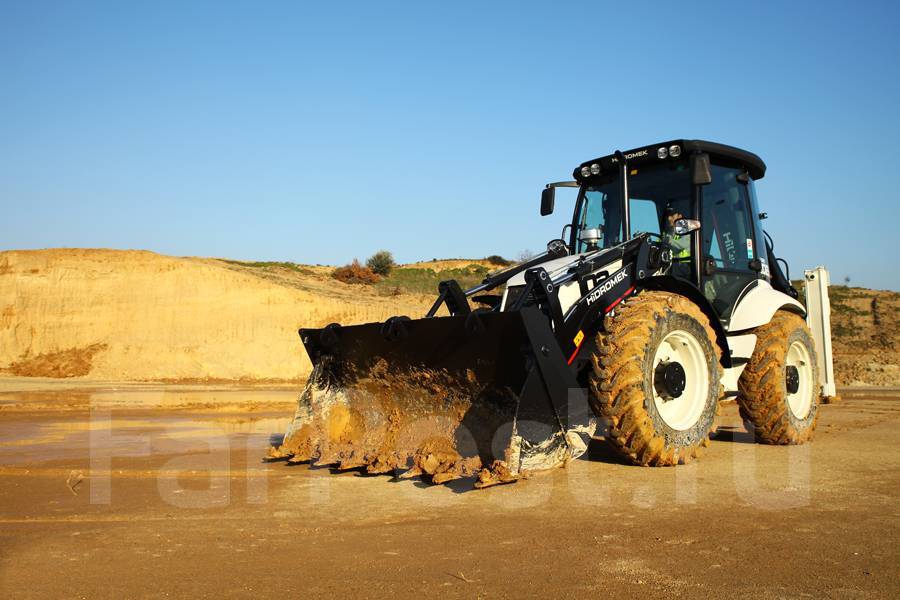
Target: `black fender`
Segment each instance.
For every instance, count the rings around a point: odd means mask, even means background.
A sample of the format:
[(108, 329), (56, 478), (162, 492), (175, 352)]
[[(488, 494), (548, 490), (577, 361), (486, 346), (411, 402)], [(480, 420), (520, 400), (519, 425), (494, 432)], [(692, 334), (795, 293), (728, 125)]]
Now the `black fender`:
[(676, 293), (686, 297), (695, 303), (709, 319), (716, 334), (716, 341), (720, 348), (722, 353), (721, 365), (725, 368), (729, 368), (733, 366), (726, 332), (719, 318), (708, 299), (704, 295), (700, 289), (691, 282), (683, 279), (665, 275), (651, 277), (639, 280), (636, 285), (638, 291), (643, 289)]

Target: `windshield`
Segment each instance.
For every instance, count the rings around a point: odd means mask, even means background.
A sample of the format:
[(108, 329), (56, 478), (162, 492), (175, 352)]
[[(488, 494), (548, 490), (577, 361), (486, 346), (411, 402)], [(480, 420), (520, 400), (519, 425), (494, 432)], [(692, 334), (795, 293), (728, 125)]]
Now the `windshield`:
[[(668, 230), (666, 216), (677, 213), (686, 218), (691, 218), (692, 185), (689, 170), (684, 161), (631, 169), (629, 173), (629, 197), (631, 228), (631, 236), (641, 231), (662, 235)], [(619, 177), (589, 181), (585, 186), (577, 217), (577, 232), (587, 229), (598, 229), (601, 235), (595, 247), (604, 248), (615, 246), (624, 240)], [(576, 232), (577, 252), (584, 252), (593, 248), (591, 244), (581, 241)]]

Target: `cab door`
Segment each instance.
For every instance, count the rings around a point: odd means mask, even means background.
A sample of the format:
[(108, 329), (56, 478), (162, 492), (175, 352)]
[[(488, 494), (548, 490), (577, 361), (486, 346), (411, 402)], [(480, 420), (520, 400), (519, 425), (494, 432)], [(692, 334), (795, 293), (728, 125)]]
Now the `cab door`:
[(732, 310), (743, 292), (759, 278), (759, 273), (751, 268), (751, 263), (758, 255), (752, 224), (752, 209), (746, 183), (741, 181), (743, 170), (712, 165), (712, 182), (701, 188), (701, 289), (725, 325), (730, 319)]

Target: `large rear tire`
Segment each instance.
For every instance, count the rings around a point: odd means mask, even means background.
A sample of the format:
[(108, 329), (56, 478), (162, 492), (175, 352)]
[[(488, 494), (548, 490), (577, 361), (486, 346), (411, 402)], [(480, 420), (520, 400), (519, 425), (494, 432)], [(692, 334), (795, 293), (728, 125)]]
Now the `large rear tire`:
[(663, 466), (687, 463), (699, 454), (701, 447), (707, 446), (717, 413), (721, 379), (720, 350), (708, 318), (692, 301), (676, 294), (646, 290), (624, 303), (604, 320), (604, 331), (597, 335), (597, 349), (594, 355), (589, 397), (592, 408), (607, 424), (607, 439), (616, 450), (638, 465)]
[(769, 444), (801, 444), (811, 439), (817, 422), (820, 391), (816, 351), (810, 330), (799, 315), (779, 310), (768, 324), (756, 329), (757, 340), (754, 352), (739, 381), (739, 408), (747, 429), (754, 433), (757, 442)]

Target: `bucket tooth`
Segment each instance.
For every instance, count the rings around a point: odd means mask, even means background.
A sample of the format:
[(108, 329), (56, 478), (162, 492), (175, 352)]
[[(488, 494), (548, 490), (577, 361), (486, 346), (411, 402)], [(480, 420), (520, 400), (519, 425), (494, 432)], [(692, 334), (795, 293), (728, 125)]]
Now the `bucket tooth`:
[(376, 463), (366, 466), (366, 472), (370, 474), (384, 474), (392, 472), (394, 469), (393, 467), (385, 463)]
[(399, 468), (403, 468), (397, 458), (393, 456), (389, 457), (384, 457), (380, 456), (367, 465), (367, 473), (374, 474), (380, 474), (391, 473)]
[(437, 484), (441, 484), (452, 480), (475, 475), (481, 468), (481, 463), (480, 458), (476, 457), (463, 458), (458, 456), (454, 457), (438, 457), (433, 454), (428, 454), (421, 462), (422, 470), (430, 474), (432, 483)]
[(398, 479), (409, 479), (420, 476), (424, 473), (419, 467), (415, 465), (410, 468), (399, 475)]
[(318, 454), (316, 450), (310, 451), (286, 450), (283, 445), (278, 451), (288, 457), (288, 463), (310, 463)]
[(432, 476), (432, 483), (438, 485), (457, 479), (461, 478), (462, 474), (455, 470), (442, 471), (444, 472), (437, 473)]
[(369, 463), (368, 457), (366, 453), (358, 449), (347, 452), (340, 452), (340, 460), (337, 469), (342, 471), (366, 467)]
[(347, 460), (343, 460), (338, 464), (337, 469), (343, 471), (355, 469), (367, 466), (366, 465), (365, 461), (354, 458)]
[(341, 456), (338, 454), (320, 454), (318, 458), (312, 462), (312, 466), (317, 467), (328, 467), (336, 465), (341, 462)]
[(490, 468), (484, 468), (479, 472), (477, 480), (473, 486), (480, 489), (497, 485), (515, 482), (520, 478), (520, 474), (512, 472), (504, 461), (497, 460), (492, 464)]
[(435, 474), (440, 466), (440, 459), (434, 454), (428, 454), (424, 456), (416, 456), (416, 465), (420, 468), (422, 472), (431, 475)]
[(282, 451), (281, 447), (270, 446), (272, 447), (269, 447), (266, 455), (263, 460), (267, 462), (273, 462), (277, 461), (290, 460), (291, 455)]

